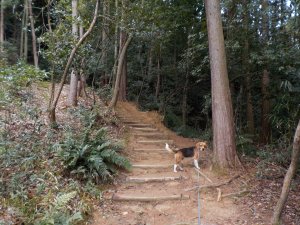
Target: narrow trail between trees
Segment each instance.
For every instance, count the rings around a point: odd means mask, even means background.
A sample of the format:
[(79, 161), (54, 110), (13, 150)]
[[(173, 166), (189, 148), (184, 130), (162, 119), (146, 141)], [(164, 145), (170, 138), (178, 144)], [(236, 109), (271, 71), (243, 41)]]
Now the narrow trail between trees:
[[(120, 103), (117, 108), (116, 113), (125, 126), (126, 151), (127, 156), (132, 163), (133, 167), (131, 171), (123, 174), (116, 184), (103, 194), (103, 201), (99, 204), (99, 208), (95, 211), (93, 225), (163, 225), (197, 224), (198, 216), (198, 200), (197, 191), (188, 191), (186, 190), (197, 185), (207, 185), (211, 183), (198, 174), (193, 165), (193, 160), (190, 158), (184, 159), (183, 164), (184, 171), (173, 173), (174, 155), (167, 152), (164, 148), (165, 143), (174, 144), (178, 147), (185, 147), (192, 146), (199, 140), (194, 140), (180, 137), (163, 126), (159, 115), (154, 112), (139, 112), (134, 105), (129, 103)], [(206, 225), (247, 224), (242, 218), (242, 213), (239, 208), (231, 198), (225, 198), (217, 202), (218, 193), (216, 188), (200, 190), (200, 199), (201, 224)], [(236, 174), (220, 178), (209, 170), (210, 166), (210, 162), (209, 158), (211, 154), (210, 150), (200, 154), (200, 159), (199, 164), (202, 172), (208, 176), (215, 183), (219, 183), (227, 180)], [(239, 189), (242, 181), (234, 180), (231, 185), (227, 185), (220, 187), (223, 193), (229, 193)]]

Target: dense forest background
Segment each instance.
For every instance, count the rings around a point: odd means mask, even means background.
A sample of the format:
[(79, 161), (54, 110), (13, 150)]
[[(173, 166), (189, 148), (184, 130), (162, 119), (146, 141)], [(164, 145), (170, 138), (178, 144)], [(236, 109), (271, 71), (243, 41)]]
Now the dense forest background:
[[(77, 97), (86, 95), (85, 86), (89, 86), (95, 96), (99, 96), (106, 105), (113, 106), (112, 99), (116, 98), (120, 101), (134, 101), (141, 110), (157, 110), (166, 126), (183, 136), (212, 140), (212, 115), (211, 80), (206, 16), (204, 2), (200, 0), (168, 0), (164, 1), (104, 0), (95, 7), (96, 1), (76, 0), (1, 0), (0, 21), (0, 108), (4, 110), (1, 132), (1, 140), (0, 153), (6, 151), (11, 144), (7, 139), (9, 132), (4, 129), (11, 119), (9, 106), (14, 105), (26, 108), (26, 115), (17, 115), (34, 121), (32, 135), (39, 130), (37, 120), (40, 111), (28, 109), (21, 102), (29, 97), (20, 91), (25, 87), (29, 87), (31, 83), (45, 81), (53, 84), (47, 104), (49, 110), (56, 107), (55, 99), (58, 88), (54, 84), (70, 82), (69, 105), (77, 105)], [(290, 162), (291, 145), (300, 114), (300, 0), (223, 0), (221, 4), (221, 11), (234, 120), (238, 152), (244, 155), (258, 156), (286, 168)], [(117, 164), (129, 168), (128, 161), (118, 157)], [(89, 132), (85, 132), (84, 144), (88, 139)], [(86, 128), (90, 129), (94, 126), (87, 122)], [(75, 57), (70, 61), (69, 57), (73, 51)], [(115, 89), (119, 90), (118, 95), (114, 96)], [(80, 111), (80, 106), (77, 113), (73, 108), (73, 116)], [(81, 114), (81, 119), (89, 117)], [(88, 121), (96, 121), (92, 116)], [(121, 77), (117, 83), (118, 73)], [(75, 93), (73, 88), (75, 78)], [(67, 67), (68, 59), (71, 64)]]
[[(72, 66), (78, 68), (85, 76), (89, 85), (93, 85), (108, 100), (112, 92), (120, 34), (124, 40), (130, 35), (134, 36), (127, 53), (125, 75), (123, 99), (134, 101), (144, 110), (158, 110), (163, 114), (166, 125), (184, 135), (196, 136), (206, 130), (208, 136), (211, 123), (211, 99), (207, 31), (203, 1), (102, 1), (100, 8), (100, 15), (91, 35), (78, 51)], [(263, 143), (290, 141), (299, 115), (299, 67), (297, 59), (299, 58), (299, 3), (295, 1), (222, 1), (222, 13), (228, 68), (236, 129), (239, 136), (257, 140)], [(19, 62), (34, 64), (34, 50), (38, 56), (38, 67), (55, 77), (56, 82), (60, 80), (69, 53), (78, 36), (72, 34), (72, 26), (71, 3), (67, 1), (32, 1), (33, 31), (30, 21), (31, 16), (27, 12), (26, 1), (2, 1), (3, 20), (2, 65), (14, 65)], [(87, 30), (94, 8), (94, 2), (78, 1), (78, 16), (75, 22), (83, 29)], [(32, 42), (32, 32), (36, 35), (35, 51)]]

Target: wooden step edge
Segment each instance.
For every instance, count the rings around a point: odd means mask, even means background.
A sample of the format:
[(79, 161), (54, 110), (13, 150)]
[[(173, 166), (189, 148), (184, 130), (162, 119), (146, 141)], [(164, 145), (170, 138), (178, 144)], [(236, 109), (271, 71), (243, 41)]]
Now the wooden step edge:
[(160, 144), (160, 143), (164, 144), (167, 143), (172, 144), (175, 142), (172, 140), (166, 140), (162, 139), (164, 140), (138, 140), (135, 142), (142, 144)]
[(148, 169), (155, 169), (166, 168), (170, 168), (174, 165), (172, 164), (168, 164), (162, 165), (164, 164), (159, 165), (151, 164), (134, 164), (133, 163), (132, 168)]
[(145, 202), (160, 201), (177, 200), (186, 200), (190, 199), (190, 196), (188, 195), (178, 194), (180, 195), (175, 195), (157, 196), (133, 196), (121, 194), (113, 194), (111, 198), (112, 200), (117, 201), (138, 201)]
[(166, 137), (163, 133), (157, 132), (153, 133), (133, 133), (134, 136), (149, 137), (158, 136), (166, 138)]
[(140, 131), (158, 131), (158, 129), (156, 128), (152, 128), (148, 127), (150, 128), (136, 127), (132, 127), (133, 130)]
[(148, 149), (144, 148), (146, 149), (142, 148), (136, 148), (138, 149), (133, 149), (133, 151), (140, 152), (145, 152), (150, 153), (148, 152), (162, 153), (163, 152), (167, 153), (169, 152), (164, 149), (163, 148), (159, 149), (149, 149), (151, 148)]
[(180, 176), (167, 176), (165, 177), (127, 177), (126, 180), (127, 183), (140, 183), (157, 182), (161, 182), (176, 181), (186, 179), (186, 177)]

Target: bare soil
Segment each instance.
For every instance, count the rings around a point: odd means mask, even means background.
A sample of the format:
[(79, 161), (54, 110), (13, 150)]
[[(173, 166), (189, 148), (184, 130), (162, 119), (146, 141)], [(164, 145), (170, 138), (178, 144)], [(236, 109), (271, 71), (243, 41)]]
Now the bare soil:
[[(206, 185), (210, 183), (196, 172), (191, 158), (185, 159), (183, 163), (184, 171), (175, 174), (172, 167), (174, 156), (164, 151), (156, 152), (152, 150), (140, 152), (136, 149), (164, 149), (164, 143), (158, 144), (142, 144), (137, 142), (141, 140), (148, 140), (171, 139), (177, 147), (193, 146), (199, 140), (184, 138), (169, 130), (163, 125), (161, 116), (156, 112), (140, 112), (132, 103), (119, 103), (116, 112), (122, 121), (139, 122), (145, 124), (149, 124), (160, 131), (163, 136), (154, 138), (137, 136), (134, 134), (144, 132), (128, 128), (130, 124), (126, 126), (124, 136), (127, 142), (126, 154), (133, 164), (170, 165), (166, 168), (146, 169), (134, 168), (129, 172), (120, 174), (120, 180), (103, 193), (103, 197), (94, 213), (93, 225), (150, 225), (197, 224), (199, 213), (202, 225), (216, 225), (269, 224), (273, 210), (281, 190), (282, 178), (257, 180), (255, 164), (243, 160), (248, 171), (234, 171), (226, 173), (211, 171), (211, 149), (201, 154), (200, 165), (201, 171), (205, 174), (215, 183), (223, 182), (238, 174), (242, 174), (239, 178), (234, 180), (229, 184), (219, 187), (222, 195), (246, 190), (247, 192), (241, 195), (234, 195), (217, 201), (218, 193), (216, 188), (201, 189), (199, 196), (197, 190), (185, 191), (197, 185)], [(300, 224), (300, 200), (296, 190), (300, 191), (299, 178), (294, 183), (294, 187), (290, 194), (290, 198), (283, 216), (283, 224)], [(154, 197), (178, 195), (189, 195), (189, 200), (176, 200), (147, 202), (137, 201), (115, 201), (110, 199), (115, 195)], [(126, 183), (126, 177), (166, 177), (168, 176), (182, 176), (183, 180), (173, 181), (138, 183)], [(197, 209), (200, 204), (200, 210)]]

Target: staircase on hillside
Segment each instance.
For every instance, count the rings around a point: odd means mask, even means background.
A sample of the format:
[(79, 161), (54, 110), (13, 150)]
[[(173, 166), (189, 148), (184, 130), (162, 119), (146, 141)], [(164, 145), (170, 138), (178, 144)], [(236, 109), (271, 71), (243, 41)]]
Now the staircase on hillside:
[[(112, 200), (117, 201), (131, 201), (144, 202), (161, 201), (186, 200), (190, 198), (189, 195), (182, 193), (182, 181), (186, 179), (184, 176), (174, 173), (173, 170), (174, 156), (164, 149), (165, 143), (173, 144), (173, 140), (169, 140), (165, 133), (156, 128), (152, 124), (143, 122), (143, 118), (132, 117), (126, 116), (129, 112), (123, 111), (118, 113), (120, 120), (129, 128), (133, 141), (133, 152), (134, 158), (132, 161), (132, 166), (133, 168), (130, 174), (126, 179), (124, 185), (112, 196)], [(171, 185), (168, 189), (168, 182)]]

